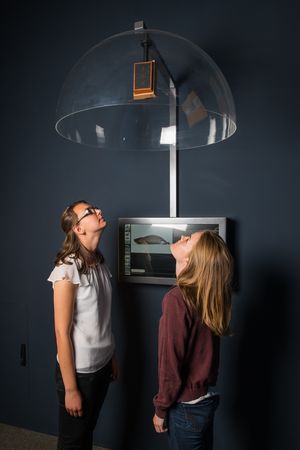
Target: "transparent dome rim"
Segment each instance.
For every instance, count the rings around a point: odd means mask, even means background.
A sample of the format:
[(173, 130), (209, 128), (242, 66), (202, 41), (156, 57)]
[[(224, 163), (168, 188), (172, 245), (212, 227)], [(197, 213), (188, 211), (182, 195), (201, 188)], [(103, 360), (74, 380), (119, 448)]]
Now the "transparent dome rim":
[[(131, 107), (131, 106), (135, 107), (143, 105), (152, 106), (154, 107), (169, 106), (169, 103), (164, 103), (156, 105), (157, 104), (149, 105), (148, 103), (144, 102), (142, 103), (130, 103), (110, 104), (104, 105), (87, 108), (72, 112), (61, 117), (56, 120), (55, 127), (56, 131), (60, 134), (59, 129), (59, 124), (61, 124), (64, 120), (69, 118), (72, 116), (81, 115), (79, 114), (84, 113), (93, 110), (99, 109), (103, 109), (109, 107), (111, 108), (116, 107)], [(237, 127), (236, 121), (236, 117), (229, 116), (228, 114), (222, 114), (211, 110), (205, 109), (206, 112), (220, 117), (227, 117), (235, 126), (235, 131)]]
[[(65, 136), (57, 130), (56, 130), (59, 135), (66, 140), (78, 145), (83, 145), (87, 147), (95, 149), (99, 149), (103, 151), (109, 151), (116, 152), (120, 151), (125, 152), (123, 151), (130, 152), (145, 152), (149, 151), (154, 152), (159, 152), (161, 151), (166, 152), (170, 151), (169, 145), (167, 143), (165, 147), (153, 148), (142, 148), (137, 149), (131, 148), (124, 149), (111, 147), (109, 150), (104, 146), (94, 145), (82, 142), (78, 142)], [(219, 139), (212, 143), (208, 144), (209, 143), (198, 144), (196, 145), (176, 147), (176, 151), (192, 150), (197, 148), (201, 148), (208, 147), (212, 148), (213, 145), (225, 141), (233, 136), (237, 129), (236, 123), (233, 122), (234, 127), (231, 133), (227, 137), (223, 139)]]
[[(230, 133), (223, 139), (219, 139), (214, 142), (210, 144), (206, 143), (199, 143), (194, 145), (184, 146), (178, 146), (177, 149), (179, 151), (205, 147), (206, 146), (210, 146), (228, 139), (236, 132), (237, 126), (236, 119), (233, 120), (232, 118), (225, 114), (220, 114), (210, 110), (206, 110), (207, 112), (215, 115), (221, 117), (226, 117), (230, 123)], [(75, 140), (68, 137), (61, 132), (60, 126), (66, 119), (79, 114), (85, 112), (89, 111), (93, 109), (100, 109), (104, 108), (103, 106), (101, 107), (90, 108), (69, 114), (61, 118), (56, 122), (55, 127), (57, 133), (65, 139), (74, 143), (92, 148), (98, 148), (104, 151), (108, 149), (105, 146), (95, 145), (83, 142), (84, 143), (80, 143)], [(167, 151), (170, 149), (167, 143), (164, 149), (164, 147), (155, 148), (131, 149), (111, 148), (110, 151)], [(109, 105), (110, 107), (117, 106), (124, 106), (122, 105)], [(132, 104), (134, 106), (138, 105)]]

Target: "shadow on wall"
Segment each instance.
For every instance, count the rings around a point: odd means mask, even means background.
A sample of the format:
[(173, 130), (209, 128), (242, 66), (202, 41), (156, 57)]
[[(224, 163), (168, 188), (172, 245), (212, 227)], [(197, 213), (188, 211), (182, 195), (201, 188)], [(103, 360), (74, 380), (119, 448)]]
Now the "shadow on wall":
[(122, 416), (118, 428), (117, 444), (116, 447), (119, 450), (126, 450), (135, 448), (137, 437), (142, 431), (146, 425), (140, 421), (144, 420), (144, 413), (141, 408), (145, 394), (145, 371), (146, 367), (145, 360), (145, 353), (144, 338), (145, 332), (143, 328), (143, 311), (141, 311), (140, 292), (132, 286), (124, 283), (119, 289), (118, 296), (121, 300), (119, 303), (120, 308), (119, 313), (122, 318), (124, 358), (124, 363), (121, 369), (121, 373), (122, 381), (125, 387), (122, 398), (122, 410), (118, 413)]
[(234, 260), (234, 270), (232, 282), (232, 286), (233, 292), (238, 292), (240, 288), (239, 271), (239, 265), (240, 267), (238, 256), (238, 250), (239, 246), (237, 240), (239, 235), (239, 231), (238, 222), (232, 219), (227, 219), (227, 223), (226, 242)]
[(240, 325), (239, 338), (239, 345), (237, 357), (237, 364), (235, 369), (237, 382), (233, 394), (233, 417), (236, 429), (239, 434), (239, 440), (244, 450), (253, 450), (258, 446), (265, 450), (271, 450), (272, 420), (275, 412), (272, 406), (275, 404), (277, 392), (274, 382), (274, 376), (286, 347), (287, 341), (288, 277), (284, 273), (281, 267), (275, 266), (271, 258), (252, 272), (253, 288), (242, 301), (247, 305), (244, 314), (244, 322)]

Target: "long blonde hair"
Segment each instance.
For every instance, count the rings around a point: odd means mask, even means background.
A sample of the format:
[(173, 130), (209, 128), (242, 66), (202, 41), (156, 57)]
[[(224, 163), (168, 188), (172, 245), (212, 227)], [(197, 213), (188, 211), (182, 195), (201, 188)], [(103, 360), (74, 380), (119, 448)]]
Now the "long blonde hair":
[(63, 264), (61, 263), (72, 264), (69, 260), (70, 257), (81, 261), (78, 269), (80, 273), (88, 273), (91, 266), (95, 265), (95, 264), (104, 262), (104, 258), (98, 249), (94, 253), (85, 248), (73, 230), (73, 228), (76, 224), (78, 220), (78, 217), (74, 211), (75, 206), (82, 203), (89, 204), (84, 200), (80, 200), (73, 203), (64, 210), (61, 217), (61, 226), (66, 235), (65, 239), (61, 248), (56, 256), (55, 263), (56, 266)]
[(187, 265), (177, 277), (177, 283), (189, 307), (199, 314), (201, 319), (215, 334), (220, 336), (229, 334), (229, 325), (231, 317), (231, 284), (233, 268), (233, 259), (223, 239), (214, 231), (207, 230), (203, 232), (191, 251)]

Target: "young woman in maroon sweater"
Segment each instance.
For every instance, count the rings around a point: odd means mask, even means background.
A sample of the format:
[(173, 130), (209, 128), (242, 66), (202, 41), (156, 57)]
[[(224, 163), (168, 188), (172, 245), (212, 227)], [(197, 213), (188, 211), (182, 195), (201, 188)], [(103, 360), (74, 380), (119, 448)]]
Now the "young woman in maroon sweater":
[(214, 414), (219, 402), (219, 395), (211, 388), (216, 384), (219, 364), (219, 337), (228, 334), (231, 314), (231, 284), (233, 260), (228, 248), (221, 237), (213, 231), (198, 231), (189, 236), (182, 236), (179, 241), (171, 245), (171, 251), (176, 261), (177, 286), (170, 290), (164, 297), (162, 306), (163, 312), (159, 326), (158, 364), (159, 368), (159, 392), (154, 398), (155, 412), (153, 422), (156, 432), (168, 431), (169, 446), (171, 450), (212, 450), (213, 426)]

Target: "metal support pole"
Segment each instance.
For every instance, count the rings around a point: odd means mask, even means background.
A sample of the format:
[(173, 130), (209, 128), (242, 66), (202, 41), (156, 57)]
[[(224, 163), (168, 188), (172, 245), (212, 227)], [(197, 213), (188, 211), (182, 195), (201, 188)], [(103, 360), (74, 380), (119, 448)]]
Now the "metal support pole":
[(170, 127), (172, 136), (174, 136), (174, 142), (169, 144), (170, 154), (169, 162), (170, 176), (170, 217), (177, 217), (177, 144), (177, 110), (176, 93), (176, 89), (174, 83), (170, 78), (170, 96), (169, 111)]
[[(169, 185), (170, 191), (170, 217), (177, 217), (177, 121), (177, 92), (175, 83), (170, 72), (161, 55), (155, 44), (151, 38), (151, 45), (148, 49), (152, 56), (157, 62), (157, 66), (167, 83), (169, 83), (170, 92), (169, 103), (169, 120), (170, 140), (169, 149), (170, 153), (169, 158), (169, 171), (170, 181)], [(143, 20), (141, 20), (134, 23), (134, 30), (138, 32), (141, 30), (148, 30)], [(146, 40), (150, 37), (146, 34)]]

